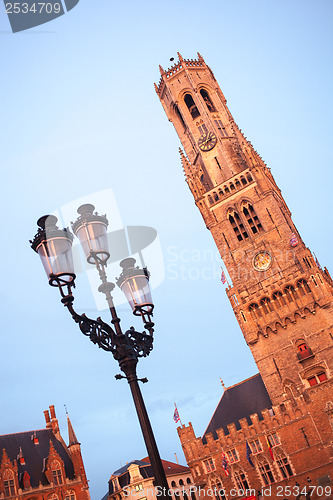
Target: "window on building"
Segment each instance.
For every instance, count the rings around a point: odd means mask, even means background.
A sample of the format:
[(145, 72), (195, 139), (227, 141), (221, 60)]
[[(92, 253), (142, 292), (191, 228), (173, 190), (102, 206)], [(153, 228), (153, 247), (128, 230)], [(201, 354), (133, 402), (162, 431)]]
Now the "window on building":
[(327, 376), (324, 370), (320, 370), (322, 371), (319, 371), (313, 375), (307, 378), (308, 381), (310, 386), (313, 386), (318, 385), (318, 384), (327, 380)]
[(304, 279), (302, 279), (297, 282), (297, 287), (300, 293), (300, 295), (304, 296), (305, 295), (311, 293), (311, 290), (306, 280)]
[(193, 491), (191, 491), (191, 500), (197, 500), (196, 497), (195, 492)]
[(275, 433), (271, 433), (273, 434), (268, 435), (268, 440), (272, 448), (273, 447), (279, 445), (281, 443), (279, 438), (277, 434)]
[(261, 478), (262, 478), (263, 483), (265, 486), (274, 483), (275, 481), (270, 465), (267, 460), (264, 457), (262, 460), (258, 462), (258, 466)]
[(173, 488), (176, 487), (177, 487), (177, 485), (175, 481), (173, 481), (172, 480), (171, 485)]
[(225, 490), (222, 483), (220, 481), (216, 480), (211, 483), (211, 488), (214, 494), (216, 500), (226, 500), (225, 491)]
[(230, 464), (231, 463), (238, 461), (239, 459), (236, 449), (230, 449), (232, 450), (228, 450), (227, 453)]
[(198, 129), (201, 135), (209, 132), (208, 131), (208, 130), (205, 124), (202, 124), (198, 126)]
[(305, 359), (311, 356), (312, 354), (312, 352), (305, 342), (303, 342), (299, 344), (297, 348), (298, 353), (298, 357), (300, 360)]
[(233, 212), (229, 212), (228, 217), (230, 223), (238, 240), (238, 241), (242, 241), (244, 239), (248, 238), (248, 235), (242, 222), (237, 212), (235, 211), (231, 211)]
[(233, 478), (238, 490), (243, 490), (245, 491), (250, 489), (249, 484), (247, 480), (246, 476), (242, 468), (238, 468), (240, 469), (235, 469), (233, 472)]
[(54, 485), (59, 485), (63, 484), (63, 481), (61, 467), (59, 462), (58, 461), (54, 461), (51, 465), (52, 477)]
[(211, 457), (210, 459), (204, 460), (204, 464), (205, 466), (206, 472), (211, 472), (215, 470), (216, 469), (214, 461)]
[(256, 234), (262, 231), (263, 229), (259, 219), (253, 207), (250, 203), (246, 202), (243, 206), (242, 210), (250, 227), (253, 234)]
[(192, 98), (191, 94), (185, 94), (184, 99), (186, 105), (193, 119), (195, 119), (200, 116), (200, 114), (197, 107), (194, 102), (193, 98)]
[(183, 479), (180, 479), (179, 481), (179, 485), (184, 485), (184, 483)]
[(48, 496), (48, 500), (59, 500), (58, 495), (56, 494), (50, 494), (52, 495)]
[(273, 300), (278, 307), (282, 307), (282, 306), (286, 305), (286, 302), (281, 292), (279, 291), (275, 292), (274, 292), (272, 296)]
[(143, 486), (140, 482), (140, 484), (135, 485), (135, 490), (138, 491), (143, 490)]
[(200, 92), (201, 95), (207, 107), (210, 112), (215, 112), (216, 110), (208, 93), (205, 89), (201, 89)]
[(280, 470), (283, 479), (293, 476), (293, 472), (291, 466), (287, 457), (284, 452), (280, 452), (280, 453), (276, 455), (276, 461)]
[(76, 500), (76, 496), (74, 491), (72, 489), (71, 491), (67, 491), (65, 495), (65, 499), (63, 500)]
[(16, 494), (16, 490), (14, 478), (14, 472), (10, 469), (6, 469), (3, 474), (4, 492), (5, 498), (13, 496), (17, 495)]
[(315, 286), (317, 287), (318, 285), (317, 281), (314, 275), (311, 275), (311, 278)]
[(214, 121), (217, 128), (219, 132), (219, 133), (222, 137), (226, 137), (227, 135), (227, 133), (223, 124), (221, 120), (219, 119), (215, 119)]
[(265, 298), (261, 299), (260, 304), (261, 305), (263, 310), (266, 314), (273, 311), (273, 307), (272, 306), (269, 298), (267, 297), (263, 297)]
[(303, 257), (303, 261), (305, 264), (307, 268), (311, 268), (311, 265), (307, 257)]
[(249, 443), (250, 446), (253, 454), (255, 454), (261, 452), (262, 452), (262, 447), (260, 442), (259, 439), (257, 439)]
[(262, 314), (259, 308), (258, 304), (254, 303), (253, 303), (249, 305), (249, 310), (254, 320), (256, 320), (261, 317), (262, 317)]
[(285, 289), (284, 291), (288, 302), (292, 302), (298, 298), (294, 287), (292, 285), (288, 285)]
[(245, 185), (247, 184), (247, 181), (244, 176), (240, 176), (242, 177), (240, 179), (242, 184)]

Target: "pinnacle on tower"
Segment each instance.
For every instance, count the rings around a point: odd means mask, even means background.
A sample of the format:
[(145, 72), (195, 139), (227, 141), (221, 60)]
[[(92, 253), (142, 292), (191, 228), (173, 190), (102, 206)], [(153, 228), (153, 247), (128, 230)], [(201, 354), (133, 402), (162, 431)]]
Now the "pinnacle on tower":
[(78, 441), (72, 425), (68, 413), (67, 415), (68, 433), (69, 441), (69, 445), (67, 446), (71, 446), (76, 444), (80, 444)]
[(164, 70), (162, 66), (160, 65), (159, 64), (159, 69), (162, 76), (163, 76), (164, 72)]
[(180, 62), (183, 62), (183, 58), (181, 54), (178, 52), (177, 53), (178, 57)]

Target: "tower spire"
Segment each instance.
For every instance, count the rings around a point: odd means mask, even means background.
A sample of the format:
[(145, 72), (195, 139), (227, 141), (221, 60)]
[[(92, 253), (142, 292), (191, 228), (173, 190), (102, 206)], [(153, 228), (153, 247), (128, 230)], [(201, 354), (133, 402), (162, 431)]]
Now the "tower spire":
[(77, 445), (75, 444), (80, 444), (78, 441), (68, 414), (67, 412), (68, 435), (69, 439), (69, 445), (67, 446)]

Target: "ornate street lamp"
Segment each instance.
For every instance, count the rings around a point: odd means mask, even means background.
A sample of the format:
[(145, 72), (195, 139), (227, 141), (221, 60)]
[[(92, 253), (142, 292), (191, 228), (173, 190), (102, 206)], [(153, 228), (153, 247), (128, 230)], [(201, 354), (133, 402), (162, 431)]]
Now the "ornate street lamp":
[(123, 334), (111, 294), (116, 285), (107, 280), (106, 270), (107, 262), (110, 256), (107, 239), (107, 231), (108, 221), (106, 216), (96, 214), (94, 205), (86, 204), (78, 208), (79, 217), (72, 225), (73, 232), (79, 239), (85, 254), (88, 263), (95, 265), (100, 277), (101, 283), (98, 290), (105, 295), (111, 315), (111, 325), (104, 322), (100, 317), (95, 320), (89, 318), (84, 314), (78, 314), (73, 308), (75, 281), (75, 277), (71, 249), (73, 238), (72, 233), (67, 229), (60, 230), (57, 226), (57, 218), (51, 215), (42, 217), (37, 222), (39, 228), (34, 238), (31, 242), (31, 246), (39, 255), (49, 279), (49, 284), (58, 287), (61, 295), (61, 301), (68, 310), (83, 334), (89, 337), (92, 342), (103, 349), (112, 353), (124, 375), (116, 374), (115, 379), (126, 378), (130, 387), (147, 450), (155, 478), (155, 485), (161, 488), (162, 496), (168, 496), (168, 485), (138, 381), (147, 382), (146, 378), (138, 380), (136, 369), (139, 358), (148, 356), (153, 347), (153, 325), (152, 319), (154, 304), (153, 306), (149, 284), (149, 274), (147, 268), (141, 269), (135, 266), (135, 258), (126, 258), (120, 262), (122, 270), (120, 275), (116, 282), (124, 293), (135, 315), (142, 316), (145, 332), (138, 332), (132, 327)]

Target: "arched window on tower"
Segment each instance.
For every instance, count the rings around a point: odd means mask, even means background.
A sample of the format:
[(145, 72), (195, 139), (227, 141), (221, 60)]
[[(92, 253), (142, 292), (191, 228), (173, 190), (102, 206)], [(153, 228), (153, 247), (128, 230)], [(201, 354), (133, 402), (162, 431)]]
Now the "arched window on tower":
[(216, 110), (208, 93), (205, 89), (201, 89), (200, 92), (201, 95), (207, 107), (210, 112), (216, 112)]
[(271, 304), (270, 299), (267, 297), (263, 297), (265, 298), (261, 299), (260, 304), (261, 305), (264, 312), (265, 313), (273, 312), (273, 308)]
[(256, 320), (263, 316), (259, 308), (258, 304), (254, 303), (253, 303), (249, 305), (249, 310), (253, 319)]
[(288, 302), (294, 302), (292, 301), (298, 299), (295, 289), (292, 285), (288, 285), (285, 289), (284, 291), (287, 298)]
[(282, 293), (279, 291), (276, 292), (274, 292), (272, 296), (274, 303), (275, 306), (276, 304), (276, 307), (281, 307), (287, 304), (284, 298)]
[(184, 99), (186, 105), (193, 119), (195, 119), (200, 116), (200, 114), (197, 107), (194, 102), (193, 98), (192, 98), (191, 94), (185, 94)]
[(246, 202), (242, 205), (242, 210), (245, 216), (253, 234), (260, 233), (263, 229), (259, 219), (253, 207), (250, 203)]
[(305, 296), (306, 294), (311, 293), (311, 290), (306, 280), (304, 279), (300, 279), (297, 283), (297, 287), (301, 296)]
[(228, 215), (228, 218), (236, 236), (237, 236), (238, 241), (241, 241), (249, 237), (245, 229), (244, 225), (237, 212), (235, 211), (230, 211)]
[(286, 479), (294, 475), (289, 461), (288, 458), (284, 452), (280, 450), (275, 456), (277, 464), (279, 468), (281, 475), (283, 479)]
[(180, 121), (182, 125), (184, 128), (184, 133), (186, 129), (186, 125), (182, 115), (177, 105), (175, 105), (174, 110), (176, 115)]

